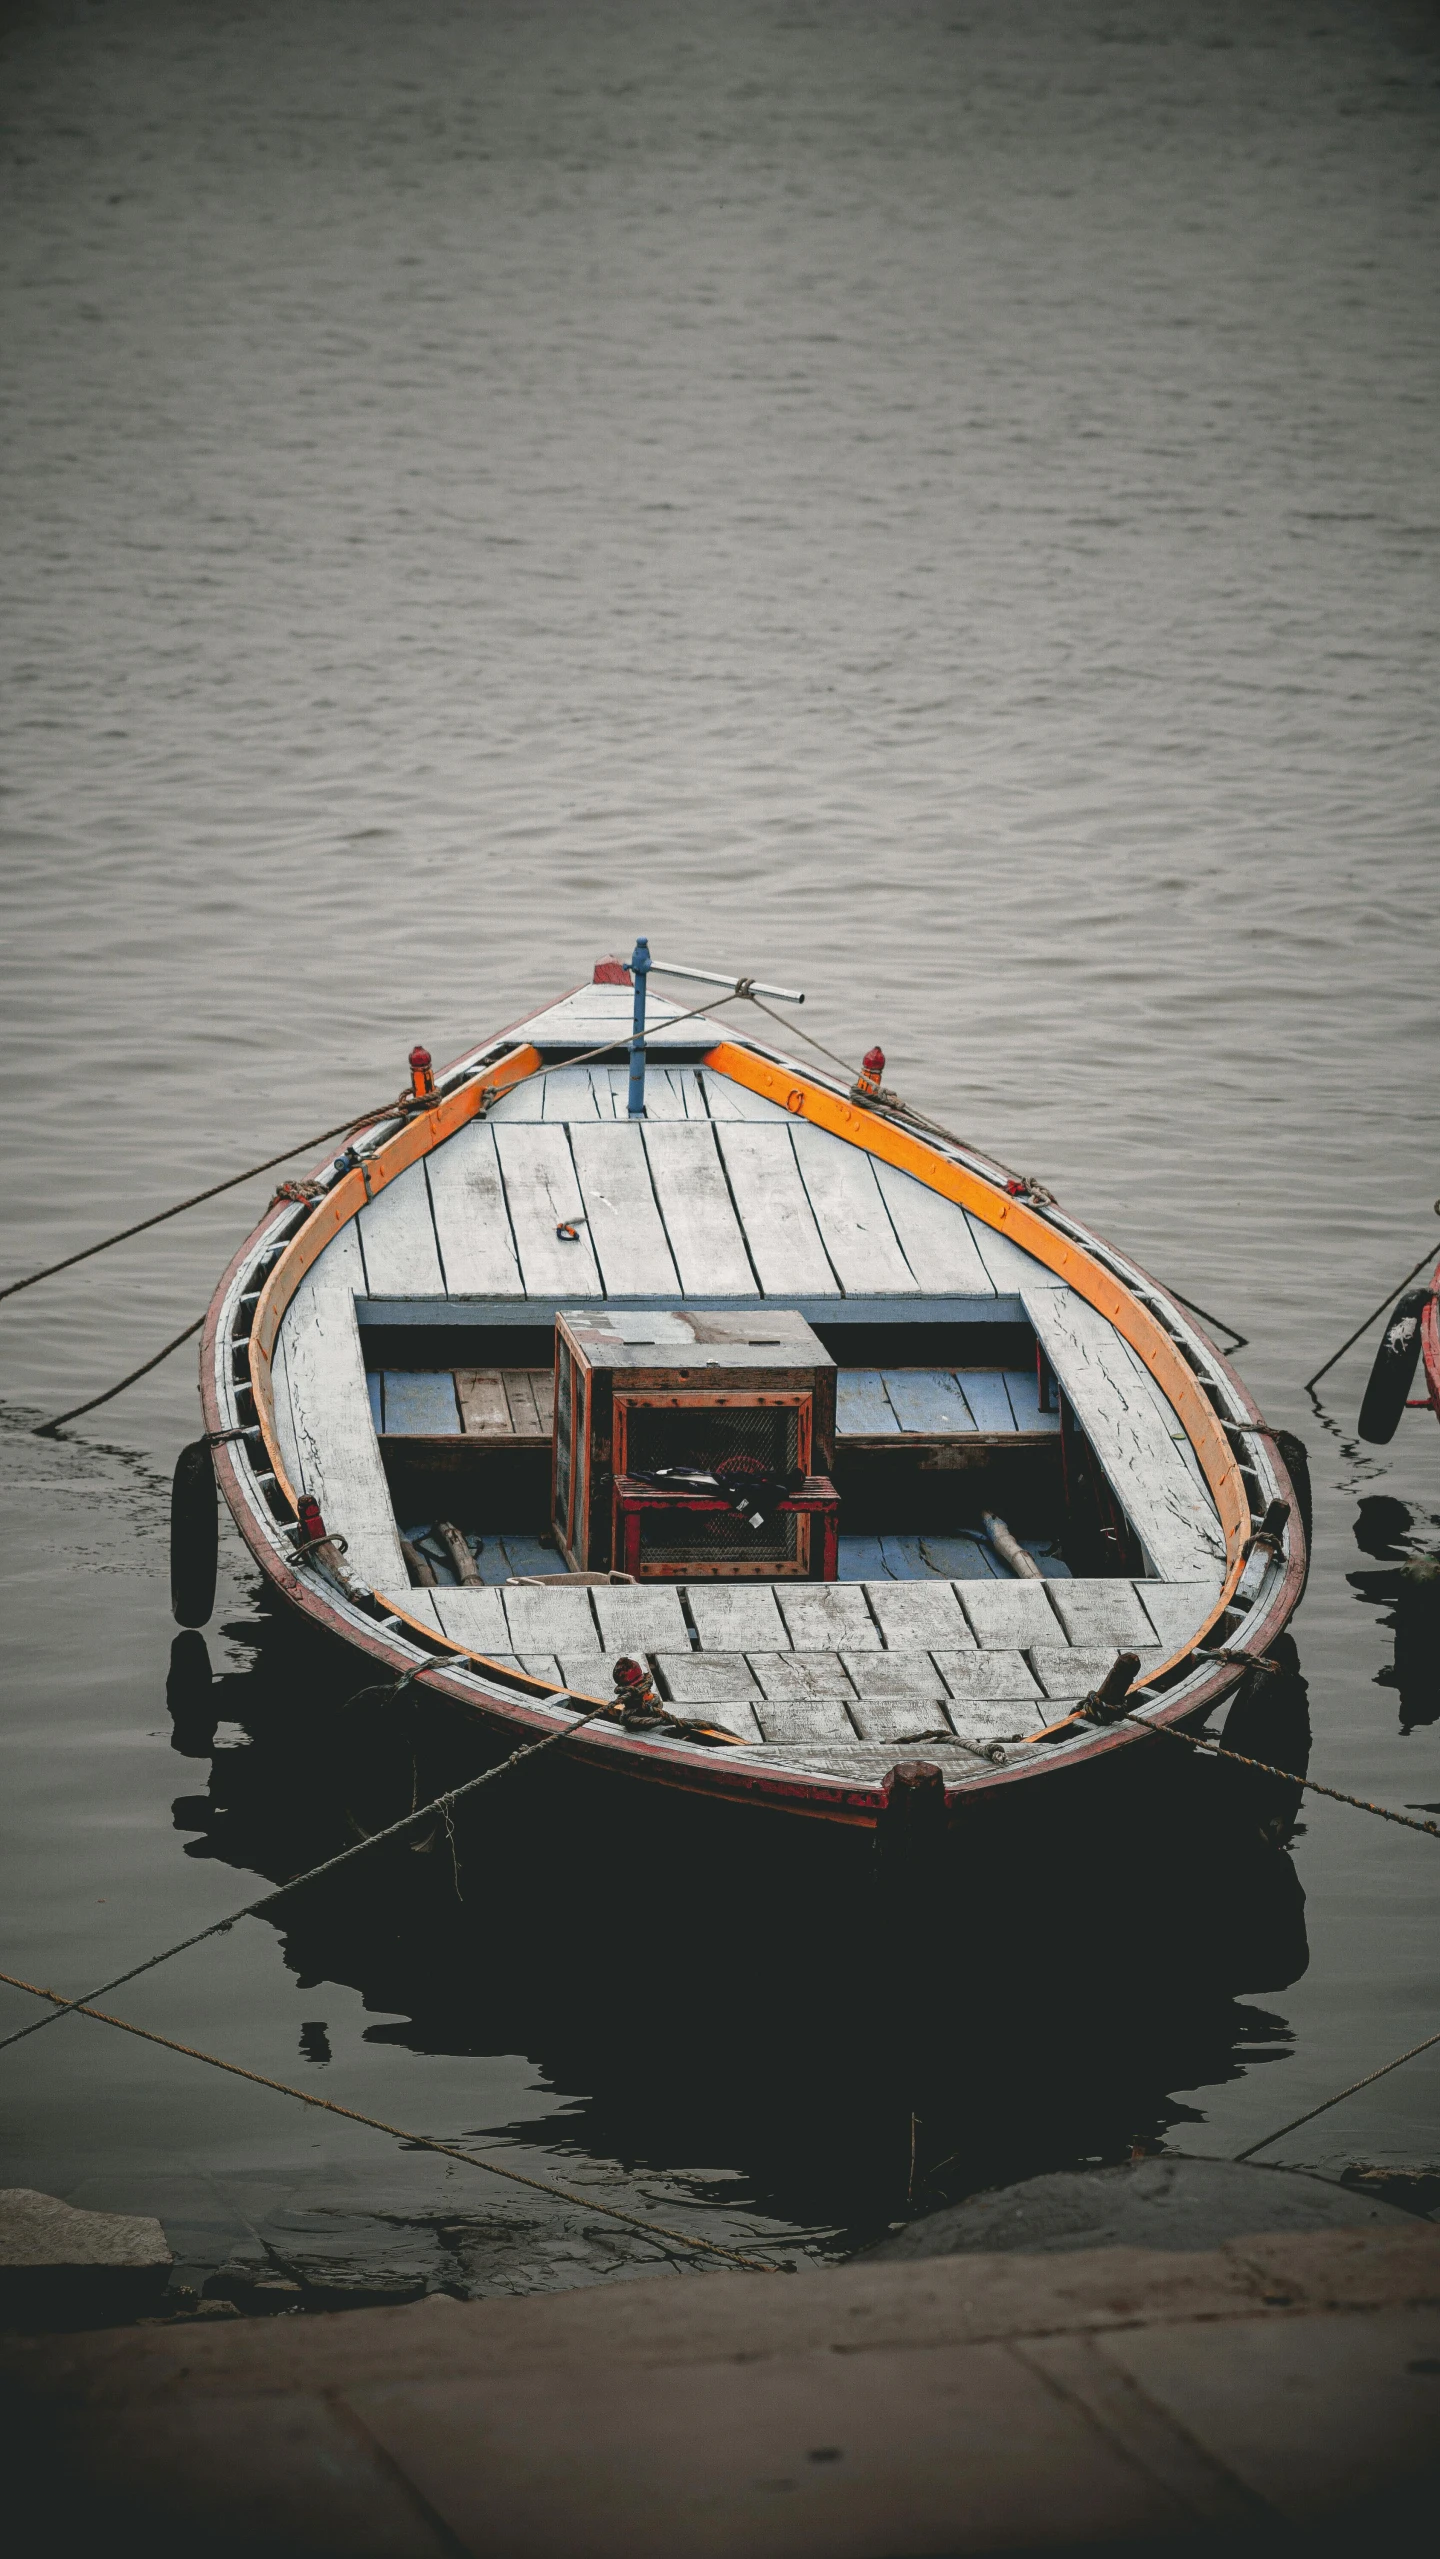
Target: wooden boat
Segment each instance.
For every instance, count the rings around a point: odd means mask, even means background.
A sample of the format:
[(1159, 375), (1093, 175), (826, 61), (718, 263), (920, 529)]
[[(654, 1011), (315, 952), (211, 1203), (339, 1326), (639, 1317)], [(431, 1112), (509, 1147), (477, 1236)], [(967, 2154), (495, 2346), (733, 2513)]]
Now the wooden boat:
[[(202, 1401), (218, 1483), (256, 1564), (291, 1609), (349, 1649), (370, 1680), (420, 1671), (489, 1749), (568, 1729), (595, 1699), (614, 1700), (560, 1755), (596, 1774), (864, 1832), (893, 1804), (897, 1764), (921, 1763), (953, 1814), (1058, 1791), (1147, 1747), (1144, 1723), (1193, 1725), (1273, 1646), (1303, 1590), (1307, 1547), (1294, 1484), (1242, 1381), (1177, 1299), (1050, 1198), (910, 1112), (881, 1086), (874, 1055), (854, 1083), (653, 996), (630, 1064), (635, 1000), (624, 965), (601, 962), (595, 978), (434, 1073), (415, 1050), (410, 1091), (305, 1183), (286, 1186), (223, 1275), (202, 1338)], [(697, 1488), (721, 1440), (767, 1439), (769, 1477), (745, 1518), (744, 1465)]]

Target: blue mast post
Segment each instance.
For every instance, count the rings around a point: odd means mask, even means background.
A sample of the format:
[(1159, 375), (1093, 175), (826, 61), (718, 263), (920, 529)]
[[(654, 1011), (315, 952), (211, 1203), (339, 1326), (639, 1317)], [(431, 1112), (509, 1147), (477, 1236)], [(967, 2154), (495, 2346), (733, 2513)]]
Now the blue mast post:
[(652, 964), (648, 941), (644, 936), (637, 939), (630, 963), (634, 986), (634, 1006), (631, 1043), (627, 1113), (631, 1117), (645, 1116), (645, 1037), (647, 976)]

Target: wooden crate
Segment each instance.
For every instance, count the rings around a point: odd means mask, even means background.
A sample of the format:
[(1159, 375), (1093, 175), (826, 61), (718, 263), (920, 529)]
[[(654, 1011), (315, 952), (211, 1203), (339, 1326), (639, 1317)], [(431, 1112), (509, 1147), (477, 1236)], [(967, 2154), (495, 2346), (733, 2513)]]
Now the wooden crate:
[[(552, 1517), (557, 1544), (572, 1569), (614, 1569), (614, 1479), (672, 1465), (710, 1466), (724, 1457), (750, 1453), (774, 1475), (829, 1476), (834, 1455), (835, 1365), (802, 1317), (790, 1310), (664, 1310), (651, 1314), (581, 1310), (557, 1316)], [(757, 1534), (716, 1507), (705, 1513), (676, 1504), (667, 1527), (651, 1522), (642, 1569), (646, 1577), (822, 1577), (830, 1541), (814, 1533), (812, 1511), (791, 1508)]]

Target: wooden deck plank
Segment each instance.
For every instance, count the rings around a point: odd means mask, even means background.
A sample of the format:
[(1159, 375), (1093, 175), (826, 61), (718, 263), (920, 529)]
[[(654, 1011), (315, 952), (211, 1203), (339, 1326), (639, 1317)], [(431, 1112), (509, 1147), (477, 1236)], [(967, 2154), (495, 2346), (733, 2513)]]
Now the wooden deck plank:
[(973, 1648), (974, 1638), (949, 1581), (898, 1582), (889, 1580), (866, 1583), (867, 1597), (880, 1627), (886, 1647), (898, 1651)]
[(709, 1122), (677, 1119), (646, 1122), (643, 1141), (659, 1211), (679, 1275), (680, 1286), (687, 1294), (752, 1296), (759, 1288)]
[(551, 1068), (543, 1074), (542, 1116), (545, 1121), (592, 1122), (601, 1116), (590, 1067), (582, 1066)]
[(842, 1647), (880, 1650), (880, 1632), (870, 1614), (863, 1585), (855, 1583), (794, 1583), (776, 1585), (775, 1595), (793, 1647), (804, 1652), (838, 1652)]
[(761, 1693), (744, 1655), (738, 1652), (696, 1653), (656, 1652), (652, 1657), (663, 1695), (680, 1704), (715, 1704), (729, 1700), (753, 1699)]
[(964, 1210), (901, 1169), (876, 1160), (875, 1175), (891, 1221), (916, 1286), (925, 1294), (993, 1299), (997, 1291), (978, 1250)]
[(689, 1636), (676, 1588), (660, 1582), (633, 1586), (595, 1586), (590, 1594), (606, 1654), (620, 1655), (660, 1651), (678, 1653), (689, 1644)]
[(562, 1687), (565, 1683), (565, 1676), (560, 1664), (554, 1655), (545, 1653), (529, 1653), (522, 1655), (506, 1655), (497, 1653), (495, 1658), (502, 1663), (512, 1663), (532, 1676)]
[(858, 1697), (878, 1697), (941, 1698), (946, 1694), (944, 1683), (929, 1653), (922, 1649), (900, 1652), (843, 1651), (841, 1661)]
[(1063, 1630), (1050, 1601), (1051, 1583), (1007, 1580), (957, 1581), (956, 1595), (982, 1650), (1026, 1650), (1034, 1643), (1054, 1645), (1063, 1639)]
[(757, 1123), (768, 1121), (789, 1124), (790, 1116), (782, 1106), (710, 1069), (700, 1069), (699, 1079), (707, 1114), (715, 1122), (751, 1121)]
[(373, 1425), (378, 1435), (383, 1429), (383, 1375), (379, 1372), (367, 1370), (366, 1381)]
[(1045, 1289), (1062, 1287), (1063, 1283), (1043, 1263), (968, 1211), (963, 1211), (967, 1225), (978, 1254), (998, 1296), (1015, 1296), (1027, 1288)]
[(1173, 1440), (1158, 1389), (1139, 1364), (1119, 1356), (1116, 1333), (1107, 1320), (1071, 1289), (1028, 1290), (1023, 1302), (1045, 1352), (1111, 1486), (1139, 1538), (1148, 1566), (1159, 1579), (1207, 1579), (1224, 1559), (1224, 1538), (1214, 1506), (1188, 1469)]
[(837, 1409), (836, 1425), (838, 1437), (896, 1435), (901, 1426), (886, 1394), (883, 1373), (876, 1369), (842, 1369), (837, 1373), (836, 1386)]
[(973, 1578), (993, 1578), (999, 1569), (988, 1547), (976, 1538), (961, 1534), (946, 1536), (886, 1536), (882, 1541), (888, 1566), (899, 1579), (942, 1579), (948, 1581)]
[[(648, 1065), (646, 1074), (645, 1125), (708, 1119), (695, 1069), (677, 1066)], [(626, 1097), (621, 1093), (614, 1116), (620, 1117), (626, 1114)]]
[(686, 1585), (686, 1599), (705, 1652), (749, 1652), (753, 1647), (768, 1652), (787, 1648), (791, 1639), (778, 1609), (773, 1587), (759, 1582), (730, 1584), (706, 1583)]
[(763, 1737), (752, 1699), (740, 1695), (696, 1705), (676, 1702), (676, 1720), (698, 1723), (716, 1722), (746, 1742), (762, 1743)]
[[(305, 1489), (304, 1477), (293, 1413), (289, 1382), (285, 1331), (283, 1321), (272, 1353), (272, 1399), (275, 1429), (285, 1473), (297, 1494)], [(372, 1422), (374, 1417), (374, 1396), (371, 1395)], [(367, 1375), (367, 1394), (370, 1394), (370, 1380)], [(374, 1386), (380, 1386), (377, 1375)]]
[(959, 1383), (974, 1416), (977, 1429), (982, 1433), (993, 1435), (1014, 1434), (1018, 1421), (1003, 1373), (996, 1371), (970, 1371), (957, 1372)]
[(507, 1572), (511, 1575), (554, 1574), (559, 1568), (559, 1558), (552, 1544), (527, 1535), (508, 1533), (500, 1540), (487, 1540), (487, 1544), (496, 1545), (506, 1560)]
[(967, 1401), (952, 1372), (940, 1370), (887, 1370), (884, 1374), (886, 1393), (903, 1432), (928, 1436), (973, 1433), (977, 1425)]
[[(585, 1213), (565, 1127), (545, 1123), (500, 1126), (494, 1134), (526, 1294), (572, 1301), (603, 1295), (600, 1275), (584, 1219)], [(579, 1222), (578, 1240), (568, 1243), (557, 1236), (557, 1225)]]
[(1058, 1434), (1061, 1426), (1059, 1411), (1046, 1411), (1040, 1406), (1038, 1380), (1035, 1369), (1009, 1370), (1003, 1372), (1003, 1381), (1014, 1414), (1017, 1430), (1033, 1433)]
[(1143, 1646), (1153, 1641), (1153, 1629), (1130, 1580), (1101, 1578), (1056, 1583), (1050, 1597), (1067, 1639), (1073, 1645)]
[(963, 1706), (977, 1701), (1010, 1699), (1032, 1703), (1040, 1697), (1039, 1685), (1019, 1649), (993, 1649), (950, 1652), (937, 1649), (933, 1657), (951, 1697)]
[(868, 1585), (882, 1581), (893, 1572), (892, 1562), (886, 1555), (883, 1539), (872, 1536), (847, 1536), (842, 1531), (838, 1543), (838, 1566), (840, 1579), (863, 1581)]
[(455, 1382), (463, 1429), (467, 1436), (513, 1438), (514, 1427), (509, 1403), (505, 1391), (503, 1373), (497, 1369), (468, 1369), (455, 1372)]
[(388, 1297), (443, 1297), (447, 1291), (439, 1253), (424, 1163), (420, 1161), (407, 1167), (361, 1210), (357, 1222), (364, 1262), (366, 1294)]
[(825, 1252), (797, 1164), (788, 1126), (768, 1126), (738, 1121), (717, 1123), (716, 1135), (749, 1252), (765, 1295), (840, 1297), (840, 1287)]
[(589, 1603), (589, 1587), (581, 1583), (569, 1588), (563, 1585), (503, 1588), (502, 1595), (513, 1647), (518, 1652), (537, 1649), (557, 1653), (598, 1653), (603, 1646)]
[(384, 1372), (384, 1412), (386, 1433), (419, 1436), (460, 1435), (461, 1425), (453, 1374), (449, 1371), (390, 1371)]
[(943, 1685), (932, 1670), (933, 1691), (886, 1698), (865, 1696), (858, 1699), (851, 1710), (853, 1722), (864, 1740), (902, 1745), (927, 1740), (938, 1731), (948, 1734), (950, 1725)]
[(441, 1631), (468, 1650), (481, 1651), (493, 1658), (510, 1655), (513, 1649), (500, 1590), (489, 1586), (437, 1587), (430, 1595)]
[(766, 1741), (783, 1744), (799, 1741), (854, 1741), (857, 1730), (840, 1697), (822, 1693), (797, 1695), (779, 1699), (760, 1698), (752, 1709)]
[(772, 1699), (824, 1698), (849, 1699), (854, 1693), (837, 1651), (825, 1651), (760, 1653), (747, 1651), (747, 1656), (763, 1696)]
[(530, 1374), (522, 1370), (508, 1370), (501, 1373), (512, 1431), (518, 1437), (538, 1438), (544, 1435), (539, 1408)]
[(846, 1295), (919, 1294), (919, 1286), (898, 1242), (869, 1155), (827, 1131), (796, 1121), (791, 1132), (794, 1154), (828, 1258)]
[(1177, 1649), (1198, 1633), (1218, 1603), (1222, 1582), (1218, 1572), (1210, 1583), (1190, 1582), (1179, 1584), (1146, 1581), (1135, 1584), (1137, 1596), (1167, 1652)]
[(583, 1694), (605, 1696), (612, 1694), (614, 1686), (608, 1659), (603, 1651), (598, 1653), (561, 1653), (557, 1662), (559, 1677), (564, 1685)]
[[(1047, 1700), (1073, 1700), (1096, 1689), (1115, 1665), (1120, 1646), (1050, 1647), (1033, 1646), (1027, 1656)], [(1163, 1651), (1151, 1645), (1139, 1649), (1140, 1668), (1136, 1675), (1141, 1682), (1164, 1657)]]
[(487, 1124), (472, 1121), (425, 1158), (435, 1228), (448, 1294), (519, 1298), (524, 1292), (497, 1156), (495, 1134)]
[(402, 1594), (410, 1587), (371, 1413), (354, 1299), (366, 1289), (359, 1238), (352, 1222), (325, 1249), (300, 1284), (281, 1324), (295, 1438), (298, 1489), (316, 1496), (328, 1529), (348, 1539), (348, 1567), (357, 1580), (373, 1589)]
[(589, 1224), (589, 1233), (607, 1292), (610, 1296), (676, 1295), (680, 1285), (652, 1185), (640, 1124), (628, 1120), (577, 1124), (570, 1131), (571, 1148)]
[(996, 1742), (1013, 1745), (1050, 1719), (1050, 1711), (1032, 1680), (1028, 1693), (1008, 1698), (996, 1697), (951, 1698), (948, 1709), (950, 1721), (958, 1736), (980, 1748)]

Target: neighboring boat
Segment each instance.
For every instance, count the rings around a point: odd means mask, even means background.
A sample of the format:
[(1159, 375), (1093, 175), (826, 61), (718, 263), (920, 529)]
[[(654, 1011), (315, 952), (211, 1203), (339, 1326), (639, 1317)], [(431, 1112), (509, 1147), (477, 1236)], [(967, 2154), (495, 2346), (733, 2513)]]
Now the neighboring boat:
[[(1357, 1424), (1359, 1435), (1373, 1444), (1387, 1445), (1393, 1438), (1404, 1410), (1430, 1408), (1440, 1419), (1440, 1268), (1438, 1264), (1427, 1288), (1409, 1290), (1392, 1309), (1372, 1366)], [(1410, 1389), (1422, 1360), (1426, 1394), (1412, 1399)]]
[[(875, 1055), (854, 1085), (655, 998), (632, 1051), (649, 955), (639, 946), (638, 1001), (621, 963), (433, 1075), (416, 1049), (409, 1093), (306, 1183), (287, 1185), (220, 1281), (204, 1331), (200, 1383), (215, 1472), (246, 1544), (276, 1593), (377, 1678), (417, 1671), (471, 1720), (485, 1749), (565, 1729), (596, 1699), (614, 1700), (560, 1755), (592, 1771), (864, 1830), (892, 1802), (897, 1762), (938, 1769), (952, 1809), (1063, 1794), (1069, 1774), (1148, 1747), (1136, 1721), (1075, 1720), (1082, 1699), (1100, 1719), (1125, 1695), (1142, 1722), (1194, 1724), (1273, 1646), (1304, 1588), (1306, 1537), (1285, 1460), (1236, 1373), (1175, 1298), (1051, 1199), (910, 1113), (882, 1087)], [(192, 1457), (177, 1497), (177, 1615), (204, 1623), (207, 1469)]]

